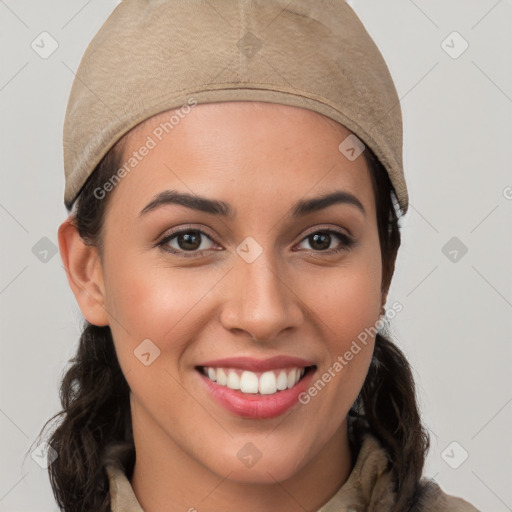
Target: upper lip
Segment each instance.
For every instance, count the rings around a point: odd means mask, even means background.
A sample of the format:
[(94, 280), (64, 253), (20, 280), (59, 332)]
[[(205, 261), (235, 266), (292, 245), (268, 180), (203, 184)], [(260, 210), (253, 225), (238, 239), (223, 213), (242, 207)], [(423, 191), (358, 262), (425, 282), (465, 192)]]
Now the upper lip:
[(249, 357), (244, 357), (226, 358), (208, 361), (197, 365), (202, 367), (223, 368), (230, 368), (246, 370), (256, 372), (263, 372), (269, 370), (284, 368), (306, 367), (315, 365), (314, 363), (306, 359), (295, 357), (281, 355), (266, 359), (257, 359)]

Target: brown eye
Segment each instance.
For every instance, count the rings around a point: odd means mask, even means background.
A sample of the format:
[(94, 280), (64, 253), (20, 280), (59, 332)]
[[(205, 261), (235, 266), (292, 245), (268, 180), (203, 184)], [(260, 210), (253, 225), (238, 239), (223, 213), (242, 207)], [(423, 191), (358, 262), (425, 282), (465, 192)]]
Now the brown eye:
[[(305, 237), (301, 243), (308, 242), (308, 243), (314, 252), (336, 253), (342, 251), (347, 251), (356, 243), (350, 237), (343, 233), (335, 230), (320, 230), (312, 233)], [(334, 249), (330, 248), (331, 244), (337, 239), (340, 241)]]
[(197, 231), (189, 231), (180, 233), (175, 237), (178, 245), (180, 249), (187, 250), (196, 250), (200, 247), (201, 243), (201, 234)]
[[(184, 256), (196, 256), (204, 251), (211, 249), (211, 247), (209, 247), (207, 242), (205, 246), (205, 239), (213, 243), (213, 241), (207, 234), (200, 230), (196, 229), (187, 229), (185, 230), (177, 231), (170, 234), (163, 238), (157, 245), (160, 246), (164, 250), (171, 253)], [(192, 254), (186, 254), (187, 252)]]
[(331, 235), (325, 232), (321, 232), (309, 236), (308, 238), (312, 247), (317, 250), (323, 250), (328, 249), (331, 243)]

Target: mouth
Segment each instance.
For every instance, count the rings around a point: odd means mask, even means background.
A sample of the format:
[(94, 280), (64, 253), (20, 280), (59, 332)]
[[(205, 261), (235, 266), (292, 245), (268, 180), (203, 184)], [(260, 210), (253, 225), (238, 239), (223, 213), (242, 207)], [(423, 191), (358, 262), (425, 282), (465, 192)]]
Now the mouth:
[(315, 365), (302, 367), (278, 368), (262, 372), (251, 371), (238, 368), (229, 368), (206, 366), (199, 366), (195, 369), (210, 380), (220, 386), (239, 391), (244, 394), (249, 395), (273, 395), (294, 387), (307, 375), (316, 369)]
[(298, 398), (309, 388), (318, 367), (310, 361), (297, 358), (279, 356), (264, 361), (241, 357), (206, 362), (194, 368), (208, 395), (225, 411), (245, 419), (258, 420), (270, 419), (281, 415), (295, 407), (302, 405)]

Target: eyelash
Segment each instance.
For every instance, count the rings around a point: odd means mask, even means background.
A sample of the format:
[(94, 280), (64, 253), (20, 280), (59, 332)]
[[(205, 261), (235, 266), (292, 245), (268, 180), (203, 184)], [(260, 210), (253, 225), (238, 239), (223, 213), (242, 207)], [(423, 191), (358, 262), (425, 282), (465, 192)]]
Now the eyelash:
[[(193, 251), (176, 250), (167, 246), (168, 243), (182, 233), (196, 232), (216, 243), (209, 235), (202, 230), (197, 228), (189, 228), (175, 231), (167, 235), (159, 241), (156, 245), (166, 252), (185, 257), (198, 257), (209, 250)], [(355, 241), (350, 237), (341, 231), (330, 229), (318, 229), (311, 232), (301, 239), (300, 243), (301, 243), (317, 233), (332, 234), (336, 235), (342, 243), (338, 248), (322, 251), (311, 250), (310, 252), (321, 254), (331, 255), (349, 251), (355, 245)]]

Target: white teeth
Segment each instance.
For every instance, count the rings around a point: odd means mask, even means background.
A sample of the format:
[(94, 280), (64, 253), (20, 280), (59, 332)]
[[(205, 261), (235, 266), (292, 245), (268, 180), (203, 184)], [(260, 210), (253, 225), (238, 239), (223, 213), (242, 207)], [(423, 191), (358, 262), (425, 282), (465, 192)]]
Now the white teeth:
[(276, 378), (274, 372), (270, 371), (267, 371), (260, 376), (258, 389), (261, 394), (272, 394), (276, 393), (277, 389)]
[(287, 389), (287, 375), (286, 373), (283, 369), (279, 374), (277, 379), (276, 386), (278, 390), (282, 390)]
[(236, 390), (240, 389), (240, 382), (241, 380), (237, 373), (233, 370), (229, 370), (227, 378), (227, 382), (226, 384), (228, 388)]
[(269, 395), (293, 387), (301, 378), (305, 372), (305, 368), (297, 368), (268, 371), (258, 374), (254, 373), (256, 372), (222, 368), (203, 368), (203, 372), (210, 380), (215, 381), (220, 385), (225, 386), (234, 390), (239, 390), (244, 393), (257, 393)]
[(227, 382), (227, 377), (225, 371), (221, 368), (220, 368), (216, 370), (216, 375), (218, 384), (225, 386)]
[(256, 374), (252, 372), (248, 371), (244, 371), (240, 379), (240, 390), (245, 393), (258, 393), (258, 378)]
[(295, 381), (296, 373), (296, 369), (294, 368), (288, 373), (288, 377), (287, 382), (288, 388), (290, 388), (295, 384), (296, 380)]

